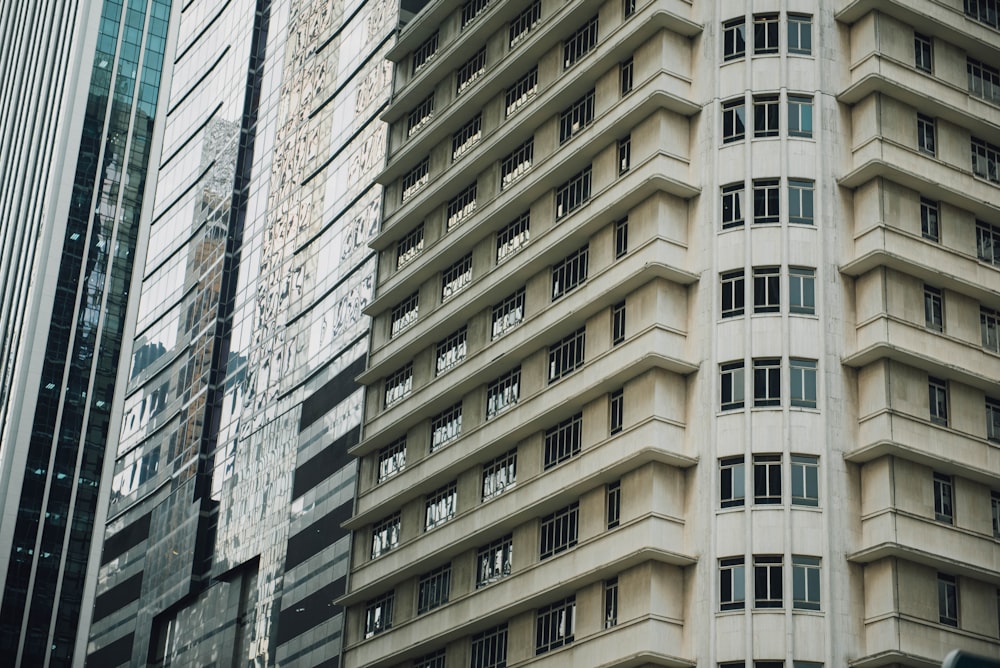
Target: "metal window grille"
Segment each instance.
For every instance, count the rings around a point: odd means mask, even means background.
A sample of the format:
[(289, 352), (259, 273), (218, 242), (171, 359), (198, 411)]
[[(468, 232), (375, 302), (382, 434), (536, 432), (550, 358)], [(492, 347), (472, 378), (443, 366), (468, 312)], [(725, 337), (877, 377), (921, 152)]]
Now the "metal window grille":
[(780, 358), (760, 358), (753, 361), (754, 369), (754, 406), (774, 406), (780, 404)]
[(531, 168), (533, 159), (534, 136), (527, 140), (501, 159), (500, 164), (500, 189), (503, 190), (519, 179), (523, 175)]
[(487, 388), (486, 420), (496, 417), (518, 403), (520, 392), (520, 365), (490, 383)]
[(560, 114), (560, 143), (564, 143), (587, 127), (594, 120), (594, 112), (595, 90), (593, 88), (572, 104)]
[(444, 445), (458, 438), (461, 434), (462, 418), (462, 403), (459, 402), (434, 416), (431, 422), (431, 440), (430, 451), (434, 452)]
[(552, 288), (553, 301), (561, 297), (586, 281), (588, 269), (589, 246), (584, 246), (554, 265), (552, 269)]
[(459, 68), (456, 72), (456, 94), (460, 94), (463, 92), (485, 73), (486, 67), (486, 48), (483, 47)]
[(565, 182), (556, 189), (555, 201), (556, 205), (556, 219), (559, 220), (581, 206), (588, 201), (591, 195), (591, 183), (592, 167), (589, 166)]
[(372, 530), (372, 543), (371, 558), (373, 559), (398, 546), (400, 529), (400, 513), (396, 512), (388, 517), (374, 524)]
[(982, 221), (976, 220), (977, 247), (977, 253), (979, 260), (992, 264), (996, 266), (1000, 266), (1000, 227), (991, 225)]
[[(719, 562), (720, 576), (720, 611), (742, 609), (745, 605), (745, 557), (721, 558)], [(739, 668), (744, 668), (742, 663)]]
[(779, 120), (778, 95), (758, 95), (753, 97), (754, 125), (754, 137), (760, 138), (765, 137), (773, 137), (778, 136), (779, 130)]
[(917, 69), (930, 73), (932, 70), (933, 57), (932, 59), (933, 49), (931, 38), (918, 33), (914, 33), (914, 64)]
[(484, 501), (498, 496), (508, 489), (516, 484), (516, 470), (517, 450), (514, 448), (484, 464), (482, 474), (482, 500)]
[(526, 74), (505, 91), (505, 116), (508, 117), (527, 103), (538, 91), (538, 69), (536, 65)]
[(815, 314), (815, 270), (811, 268), (805, 268), (789, 267), (789, 312), (800, 314)]
[(387, 408), (394, 404), (409, 394), (412, 389), (413, 381), (413, 374), (412, 363), (409, 363), (400, 369), (387, 376), (385, 382), (384, 407)]
[(925, 326), (929, 329), (939, 332), (943, 332), (944, 327), (943, 312), (943, 294), (940, 289), (926, 285), (924, 285)]
[(577, 501), (553, 513), (542, 518), (540, 526), (540, 559), (545, 559), (562, 552), (576, 545), (577, 541), (579, 520), (579, 505)]
[(467, 352), (467, 327), (463, 326), (458, 330), (436, 345), (436, 374), (440, 374), (460, 363), (465, 359)]
[(745, 501), (745, 460), (743, 456), (720, 459), (720, 503), (722, 508), (743, 506)]
[(617, 625), (618, 617), (618, 578), (616, 577), (604, 581), (604, 624), (606, 629), (611, 628)]
[(789, 223), (812, 225), (814, 221), (814, 184), (813, 180), (789, 179)]
[(745, 137), (745, 104), (743, 98), (727, 101), (722, 104), (723, 122), (723, 142), (728, 143), (741, 140)]
[(477, 589), (493, 583), (506, 576), (510, 575), (512, 571), (512, 534), (507, 535), (480, 548), (477, 553), (477, 574), (476, 585)]
[(612, 310), (612, 344), (617, 345), (625, 341), (626, 311), (625, 302), (623, 301), (613, 305)]
[(971, 140), (972, 162), (972, 170), (975, 175), (988, 180), (994, 183), (1000, 183), (1000, 148), (981, 139), (974, 138)]
[(758, 55), (763, 54), (770, 54), (777, 53), (779, 48), (778, 39), (778, 14), (762, 14), (753, 16), (754, 44), (754, 54)]
[(522, 322), (525, 314), (525, 289), (521, 287), (492, 308), (492, 339), (494, 340), (505, 334)]
[(754, 223), (758, 224), (779, 222), (780, 209), (779, 204), (779, 179), (758, 179), (753, 182), (754, 214)]
[(783, 606), (782, 557), (775, 555), (754, 555), (754, 590), (755, 608), (778, 608)]
[(407, 116), (407, 137), (411, 137), (421, 129), (432, 119), (435, 108), (435, 102), (433, 92), (413, 109)]
[(917, 114), (917, 127), (918, 149), (932, 156), (936, 154), (936, 120), (932, 117), (927, 116), (923, 114)]
[(479, 141), (482, 136), (482, 118), (481, 113), (477, 113), (473, 118), (464, 125), (452, 136), (452, 161), (456, 160)]
[(791, 455), (791, 501), (793, 505), (812, 506), (818, 506), (818, 474), (819, 466), (818, 457), (807, 455)]
[(391, 321), (390, 336), (393, 337), (397, 335), (415, 322), (418, 317), (418, 293), (415, 292), (398, 304), (392, 308), (390, 313)]
[(992, 28), (1000, 29), (1000, 0), (965, 0), (965, 15)]
[(754, 267), (753, 272), (754, 313), (778, 312), (780, 308), (780, 267)]
[(445, 269), (442, 273), (442, 285), (441, 296), (442, 302), (446, 301), (470, 284), (472, 279), (472, 256), (470, 252)]
[(582, 413), (578, 413), (546, 430), (544, 438), (544, 468), (548, 469), (579, 454), (581, 450), (582, 432)]
[(507, 651), (508, 629), (507, 622), (472, 636), (470, 665), (474, 668), (504, 668), (507, 664)]
[(473, 182), (448, 202), (447, 208), (446, 231), (450, 232), (467, 217), (471, 215), (476, 209), (477, 197), (477, 183)]
[(746, 50), (746, 22), (744, 17), (730, 20), (723, 23), (723, 49), (725, 61), (733, 60), (745, 56)]
[(928, 386), (929, 408), (931, 421), (937, 424), (947, 426), (948, 422), (948, 389), (946, 380), (930, 377)]
[(414, 668), (446, 668), (446, 649), (441, 649), (431, 653), (421, 656), (414, 660)]
[(406, 461), (406, 437), (403, 436), (387, 446), (379, 450), (377, 461), (377, 481), (380, 483), (402, 471), (405, 467)]
[(461, 12), (461, 29), (464, 29), (480, 15), (482, 11), (488, 7), (490, 0), (470, 0), (463, 4)]
[(392, 617), (394, 593), (391, 591), (377, 598), (366, 602), (365, 609), (365, 632), (364, 637), (369, 638), (375, 635), (391, 628), (392, 624)]
[(619, 389), (610, 393), (609, 398), (609, 433), (613, 435), (622, 431), (623, 427), (623, 412), (624, 408), (623, 395), (623, 389)]
[(796, 96), (790, 95), (788, 98), (788, 130), (789, 136), (796, 137), (812, 137), (813, 131), (813, 98), (808, 96)]
[(633, 90), (634, 82), (634, 65), (633, 58), (631, 57), (620, 63), (620, 94), (624, 96)]
[(753, 459), (754, 493), (754, 502), (758, 504), (768, 504), (773, 505), (781, 503), (781, 455), (754, 455)]
[(722, 364), (720, 367), (721, 411), (744, 408), (744, 365), (742, 361)]
[(920, 209), (921, 231), (923, 237), (929, 240), (936, 242), (940, 241), (939, 219), (940, 215), (939, 203), (921, 197), (920, 204)]
[(497, 232), (496, 243), (496, 259), (497, 265), (517, 252), (528, 243), (530, 236), (530, 211), (525, 211), (513, 221)]
[(958, 590), (957, 577), (941, 573), (937, 573), (938, 589), (939, 621), (943, 624), (954, 627), (958, 626), (959, 617), (958, 598)]
[(405, 202), (410, 197), (423, 187), (429, 180), (429, 160), (425, 157), (422, 161), (401, 178), (401, 200)]
[(788, 13), (788, 29), (787, 33), (788, 41), (788, 52), (791, 54), (806, 55), (811, 55), (812, 33), (812, 17), (809, 15)]
[(981, 335), (983, 348), (994, 353), (1000, 353), (1000, 313), (994, 310), (984, 307), (980, 307)]
[(535, 0), (530, 6), (512, 19), (509, 28), (509, 48), (513, 49), (517, 44), (524, 40), (533, 28), (538, 24), (541, 14), (541, 7), (540, 0)]
[(457, 507), (457, 486), (454, 481), (431, 493), (425, 501), (425, 523), (424, 530), (429, 531), (452, 519), (456, 513)]
[(568, 69), (588, 53), (597, 45), (598, 37), (598, 16), (596, 15), (585, 24), (566, 40), (564, 44), (564, 69)]
[(567, 375), (580, 368), (584, 362), (585, 328), (581, 328), (549, 346), (549, 383), (553, 382)]
[(397, 270), (402, 267), (422, 252), (424, 247), (424, 227), (422, 223), (397, 242), (396, 255), (396, 266)]
[(744, 183), (725, 185), (721, 188), (722, 205), (722, 228), (725, 229), (744, 225), (744, 209), (742, 201), (744, 193)]
[(436, 608), (448, 602), (450, 593), (451, 575), (451, 564), (449, 563), (421, 576), (418, 582), (418, 596), (417, 613), (421, 614)]
[(411, 72), (411, 76), (415, 75), (418, 71), (424, 67), (437, 53), (439, 37), (438, 32), (434, 32), (429, 38), (413, 51), (411, 59), (412, 67)]
[(536, 655), (542, 654), (556, 648), (572, 643), (574, 639), (575, 629), (575, 595), (539, 609), (536, 614)]
[(817, 557), (792, 555), (793, 609), (819, 610), (821, 601), (820, 590), (820, 559)]
[(951, 524), (954, 518), (954, 497), (953, 478), (949, 475), (934, 472), (933, 477), (933, 488), (935, 520)]
[(817, 404), (817, 360), (811, 360), (795, 358), (790, 358), (790, 402), (792, 406), (815, 408)]
[(631, 137), (630, 135), (618, 140), (617, 144), (618, 152), (618, 175), (621, 176), (629, 171), (631, 164)]
[(721, 317), (724, 318), (740, 316), (744, 314), (745, 294), (745, 273), (743, 269), (721, 273)]
[(606, 490), (606, 513), (607, 527), (609, 530), (619, 526), (621, 517), (621, 486), (620, 481), (616, 481), (607, 485)]

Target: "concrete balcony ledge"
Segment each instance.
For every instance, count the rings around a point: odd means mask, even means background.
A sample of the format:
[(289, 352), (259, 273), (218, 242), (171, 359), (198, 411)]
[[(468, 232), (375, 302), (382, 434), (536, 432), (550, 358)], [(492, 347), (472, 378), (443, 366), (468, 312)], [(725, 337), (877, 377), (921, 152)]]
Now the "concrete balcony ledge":
[(1000, 309), (1000, 271), (991, 265), (980, 262), (977, 257), (942, 245), (933, 243), (899, 228), (880, 222), (856, 234), (853, 257), (840, 267), (841, 272), (851, 276), (860, 276), (880, 266), (886, 266), (916, 277), (931, 281), (934, 285), (976, 298), (982, 304)]
[(865, 643), (868, 653), (850, 662), (851, 668), (875, 668), (886, 666), (903, 665), (914, 668), (939, 668), (946, 654), (958, 646), (974, 654), (995, 656), (1000, 648), (1000, 643), (982, 636), (910, 616), (896, 613), (865, 620)]
[(969, 342), (938, 333), (899, 318), (883, 313), (860, 323), (857, 328), (855, 351), (844, 356), (842, 362), (848, 366), (859, 368), (885, 358), (896, 360), (910, 366), (926, 370), (936, 376), (954, 380), (990, 393), (995, 392), (997, 380), (1000, 376), (1000, 357), (986, 352), (980, 347)]
[(857, 463), (864, 463), (886, 455), (896, 456), (925, 465), (942, 472), (960, 476), (991, 486), (1000, 485), (1000, 445), (980, 437), (976, 437), (930, 422), (926, 419), (898, 412), (891, 409), (886, 409), (860, 419), (857, 446), (845, 455), (845, 459)]
[(849, 560), (860, 563), (869, 563), (889, 557), (897, 557), (975, 579), (979, 581), (1000, 585), (1000, 552), (997, 541), (991, 537), (893, 508), (887, 508), (862, 518), (861, 549), (847, 556)]
[(994, 219), (1000, 216), (1000, 188), (974, 176), (971, 170), (971, 147), (969, 161), (961, 166), (943, 162), (883, 137), (874, 137), (852, 148), (854, 169), (838, 180), (839, 185), (849, 188), (856, 188), (880, 176), (918, 192), (927, 197), (947, 202), (971, 212), (984, 219)]

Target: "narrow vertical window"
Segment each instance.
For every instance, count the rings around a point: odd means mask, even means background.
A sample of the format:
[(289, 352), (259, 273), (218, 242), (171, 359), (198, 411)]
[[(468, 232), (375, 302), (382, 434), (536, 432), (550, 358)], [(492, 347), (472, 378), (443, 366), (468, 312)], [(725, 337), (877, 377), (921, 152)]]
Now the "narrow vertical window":
[(620, 523), (621, 511), (621, 486), (620, 481), (616, 481), (607, 485), (606, 490), (606, 512), (607, 528), (612, 529), (618, 527)]
[(605, 629), (611, 628), (617, 625), (618, 617), (618, 578), (616, 577), (604, 581), (604, 623)]
[(929, 329), (939, 332), (944, 332), (943, 301), (943, 295), (941, 290), (924, 284), (924, 294), (925, 326)]
[(953, 480), (950, 475), (935, 472), (933, 475), (933, 488), (935, 520), (949, 524), (954, 524), (954, 493)]
[(985, 401), (986, 427), (987, 439), (994, 442), (1000, 442), (1000, 401), (987, 397)]
[(936, 242), (940, 242), (939, 219), (939, 203), (925, 198), (921, 198), (920, 203), (920, 211), (921, 231), (923, 238)]
[(634, 69), (633, 58), (631, 57), (620, 63), (620, 93), (623, 97), (632, 91), (634, 83)]
[(625, 302), (623, 301), (612, 306), (612, 344), (617, 345), (621, 343), (625, 340), (625, 331), (626, 317)]
[(745, 557), (719, 559), (720, 583), (720, 611), (744, 609), (745, 604)]
[(991, 513), (993, 534), (994, 538), (1000, 538), (1000, 491), (993, 490), (991, 493)]
[(819, 464), (818, 457), (809, 455), (791, 455), (791, 501), (793, 505), (808, 506), (814, 507), (818, 506), (818, 480)]
[(980, 313), (981, 335), (982, 345), (984, 349), (995, 353), (1000, 353), (1000, 313), (991, 309), (980, 306)]
[(936, 155), (936, 120), (932, 117), (927, 116), (923, 114), (917, 114), (917, 129), (918, 149), (923, 152), (932, 156)]
[(789, 136), (796, 137), (813, 137), (813, 98), (808, 96), (793, 95), (789, 95), (788, 100), (788, 130)]
[(613, 435), (622, 431), (623, 427), (623, 410), (624, 406), (623, 397), (623, 389), (619, 389), (609, 393), (609, 433)]
[(754, 502), (758, 504), (776, 505), (781, 503), (781, 455), (766, 455), (762, 454), (753, 456), (754, 494)]
[(729, 61), (745, 56), (746, 50), (746, 23), (745, 18), (742, 17), (723, 22), (723, 46), (724, 60)]
[(814, 224), (814, 180), (789, 179), (789, 223), (809, 225)]
[(628, 253), (628, 218), (626, 217), (615, 221), (615, 244), (616, 260)]
[(721, 190), (722, 204), (722, 228), (725, 229), (744, 225), (744, 209), (742, 200), (744, 192), (744, 183), (738, 183), (723, 186)]
[(976, 232), (977, 254), (979, 260), (989, 263), (995, 266), (1000, 266), (1000, 227), (991, 225), (978, 219), (976, 222)]
[(758, 179), (753, 181), (753, 188), (754, 224), (778, 223), (780, 219), (780, 196), (778, 179)]
[(811, 15), (788, 13), (787, 47), (789, 54), (804, 55), (811, 55), (812, 35), (812, 19)]
[(804, 314), (815, 314), (815, 268), (789, 267), (789, 313)]
[[(972, 170), (974, 175), (987, 180), (993, 183), (1000, 184), (1000, 147), (980, 139), (973, 137), (971, 143)], [(1000, 252), (994, 252), (993, 264), (1000, 263)]]
[(790, 358), (790, 402), (792, 406), (815, 408), (817, 404), (817, 360)]
[(720, 275), (721, 287), (721, 317), (726, 318), (744, 315), (745, 291), (745, 271), (741, 270), (726, 272)]
[(742, 98), (731, 100), (722, 103), (723, 125), (723, 142), (728, 143), (744, 139), (745, 135), (745, 104)]
[(720, 503), (723, 508), (743, 506), (745, 501), (745, 460), (743, 456), (720, 459)]
[(781, 608), (783, 603), (782, 557), (777, 555), (754, 555), (754, 596), (756, 608)]
[(780, 308), (780, 267), (754, 267), (753, 272), (754, 313), (765, 313), (778, 312)]
[(753, 100), (754, 138), (773, 137), (778, 136), (779, 128), (778, 95), (754, 95)]
[(740, 361), (720, 365), (721, 379), (721, 411), (744, 408), (744, 363)]
[(631, 163), (631, 136), (629, 135), (617, 141), (618, 155), (618, 175), (621, 176), (629, 171)]
[(754, 55), (772, 54), (777, 53), (779, 48), (778, 39), (778, 14), (762, 14), (753, 16)]
[(930, 417), (931, 421), (938, 424), (948, 426), (948, 394), (947, 381), (939, 378), (930, 377), (928, 384), (929, 407)]
[(958, 627), (959, 618), (958, 609), (958, 590), (957, 577), (941, 573), (938, 573), (937, 577), (938, 589), (938, 596), (939, 618), (940, 623), (954, 627)]
[(776, 406), (780, 404), (780, 358), (758, 358), (753, 361), (754, 407), (766, 406)]
[(918, 33), (914, 33), (914, 64), (917, 69), (928, 73), (932, 73), (932, 41), (930, 37)]
[(820, 590), (820, 558), (807, 556), (792, 556), (793, 576), (793, 609), (819, 610), (821, 601)]

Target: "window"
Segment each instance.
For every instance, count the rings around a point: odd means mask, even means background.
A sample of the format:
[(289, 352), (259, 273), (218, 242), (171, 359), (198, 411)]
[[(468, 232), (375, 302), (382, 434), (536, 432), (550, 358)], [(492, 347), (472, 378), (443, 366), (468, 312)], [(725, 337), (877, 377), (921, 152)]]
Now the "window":
[(958, 594), (957, 577), (941, 573), (937, 574), (938, 589), (939, 622), (954, 627), (958, 627)]
[(724, 185), (721, 190), (722, 196), (722, 228), (727, 229), (732, 227), (743, 226), (744, 220), (742, 201), (744, 187), (743, 183)]
[(623, 410), (624, 406), (623, 399), (623, 389), (619, 389), (609, 393), (609, 409), (610, 415), (609, 426), (609, 433), (613, 435), (623, 430)]
[(920, 209), (921, 231), (923, 237), (936, 242), (940, 241), (939, 230), (939, 203), (921, 197), (920, 204)]
[(754, 224), (779, 223), (780, 210), (779, 205), (779, 179), (758, 179), (753, 182), (754, 216)]
[(1000, 353), (1000, 313), (985, 307), (980, 307), (981, 332), (983, 348), (991, 352)]
[(492, 312), (492, 339), (495, 340), (523, 322), (525, 310), (525, 289), (522, 287), (493, 307)]
[(803, 224), (810, 225), (814, 224), (814, 182), (811, 180), (789, 179), (789, 222), (795, 224)]
[(720, 611), (743, 609), (745, 605), (745, 562), (744, 557), (720, 559)]
[(483, 587), (511, 574), (512, 566), (512, 534), (509, 534), (479, 549), (477, 553), (477, 588)]
[(743, 362), (732, 362), (721, 365), (721, 411), (743, 408), (744, 404), (744, 367)]
[(724, 60), (727, 61), (737, 59), (745, 56), (746, 50), (746, 23), (744, 17), (730, 20), (723, 23), (723, 42)]
[(993, 534), (994, 538), (1000, 538), (1000, 492), (993, 490), (995, 491), (991, 491), (991, 510)]
[(516, 404), (519, 398), (520, 372), (520, 365), (490, 383), (487, 388), (487, 398), (486, 419), (490, 419), (500, 414)]
[(438, 48), (438, 33), (436, 32), (412, 52), (411, 60), (411, 76), (415, 75), (425, 65), (435, 56)]
[(754, 360), (754, 407), (780, 405), (780, 358), (760, 358)]
[(631, 136), (629, 135), (617, 141), (618, 157), (618, 175), (621, 176), (629, 171), (631, 163)]
[(809, 455), (791, 455), (791, 501), (793, 505), (810, 506), (814, 507), (818, 506), (818, 457)]
[(525, 211), (513, 221), (497, 232), (496, 243), (496, 260), (498, 264), (519, 251), (529, 241), (530, 211)]
[(463, 29), (471, 23), (489, 4), (489, 0), (469, 0), (463, 4), (461, 14), (461, 29)]
[(623, 14), (624, 18), (628, 18), (634, 14), (636, 10), (636, 0), (623, 0)]
[(812, 28), (811, 15), (788, 13), (788, 29), (787, 33), (788, 45), (788, 54), (807, 55), (811, 55)]
[(459, 129), (452, 137), (452, 161), (456, 160), (481, 139), (482, 135), (482, 118), (481, 113), (477, 113), (474, 117)]
[(954, 518), (953, 489), (953, 478), (949, 475), (935, 472), (933, 475), (933, 485), (935, 520), (949, 524), (953, 524)]
[(743, 506), (745, 499), (745, 460), (743, 456), (720, 459), (720, 501), (723, 508)]
[(396, 268), (399, 269), (413, 259), (423, 251), (424, 241), (424, 227), (422, 223), (420, 225), (405, 236), (397, 243), (396, 256)]
[(518, 43), (525, 39), (530, 32), (538, 23), (540, 19), (540, 0), (535, 0), (527, 9), (523, 11), (511, 20), (509, 30), (509, 48), (513, 49)]
[(615, 235), (615, 245), (616, 259), (623, 257), (628, 251), (628, 217), (616, 220), (614, 229)]
[(564, 44), (564, 69), (568, 69), (596, 46), (598, 38), (598, 16), (595, 16), (568, 38)]
[(434, 452), (439, 448), (457, 438), (461, 434), (462, 418), (462, 403), (459, 402), (434, 416), (431, 422), (431, 437), (430, 452)]
[(548, 379), (550, 383), (555, 381), (569, 374), (582, 366), (584, 362), (585, 328), (581, 328), (549, 346), (549, 372)]
[(745, 287), (745, 274), (744, 269), (722, 273), (720, 277), (721, 283), (721, 317), (726, 318), (744, 315)]
[(400, 527), (400, 513), (396, 512), (388, 517), (374, 524), (372, 530), (372, 545), (371, 558), (373, 559), (378, 557), (382, 554), (397, 547), (399, 541)]
[(591, 166), (588, 167), (572, 177), (556, 189), (555, 201), (556, 205), (556, 220), (562, 218), (581, 206), (591, 197)]
[(978, 259), (996, 266), (1000, 266), (1000, 228), (978, 220), (976, 222), (977, 246), (977, 251)]
[(914, 64), (917, 69), (930, 73), (932, 72), (932, 42), (931, 38), (918, 33), (914, 33)]
[(781, 455), (777, 454), (753, 455), (754, 491), (754, 503), (759, 504), (777, 505), (781, 503)]
[(922, 152), (926, 153), (932, 156), (936, 155), (935, 119), (923, 114), (917, 114), (917, 127), (918, 149)]
[(803, 661), (793, 661), (793, 668), (823, 668), (823, 664), (819, 662)]
[(450, 563), (421, 576), (418, 583), (418, 596), (417, 613), (421, 614), (436, 608), (448, 602), (450, 590), (451, 574), (451, 565)]
[(444, 340), (438, 343), (436, 347), (436, 374), (440, 374), (456, 365), (465, 359), (467, 352), (467, 327), (463, 326)]
[(579, 506), (577, 501), (541, 519), (540, 529), (540, 559), (544, 559), (564, 551), (576, 545), (577, 541), (579, 518)]
[(411, 137), (422, 129), (426, 123), (430, 121), (433, 116), (434, 110), (434, 95), (432, 93), (413, 109), (407, 116), (407, 137)]
[(391, 309), (391, 320), (390, 337), (394, 337), (411, 325), (417, 320), (418, 314), (418, 293), (415, 292)]
[(604, 581), (604, 623), (605, 629), (611, 628), (617, 625), (618, 613), (618, 578), (616, 577)]
[(578, 413), (573, 416), (546, 430), (544, 438), (544, 468), (548, 469), (580, 453), (581, 449), (582, 423), (582, 413)]
[(777, 53), (779, 48), (778, 41), (778, 14), (764, 14), (753, 16), (754, 44), (754, 54), (756, 55)]
[(783, 604), (782, 579), (782, 557), (775, 555), (754, 555), (754, 595), (756, 608), (780, 608)]
[(483, 47), (459, 68), (456, 73), (456, 94), (460, 94), (473, 84), (477, 79), (485, 73), (486, 67), (486, 48)]
[(929, 404), (930, 418), (932, 422), (946, 426), (948, 423), (948, 402), (947, 381), (941, 379), (930, 377), (928, 387)]
[(924, 284), (924, 296), (925, 326), (929, 329), (939, 332), (943, 332), (943, 295), (941, 290)]
[(592, 89), (576, 101), (560, 114), (560, 143), (564, 143), (587, 127), (594, 120), (594, 107), (595, 91)]
[(806, 96), (788, 95), (788, 128), (789, 136), (796, 137), (812, 137), (813, 131), (813, 98)]
[(754, 302), (754, 313), (778, 312), (780, 308), (780, 267), (754, 267), (753, 272)]
[(744, 139), (745, 135), (745, 104), (743, 98), (732, 100), (722, 103), (723, 121), (723, 142), (728, 143)]
[(514, 448), (484, 464), (482, 472), (482, 502), (500, 495), (516, 483), (517, 450)]
[(364, 636), (366, 639), (391, 628), (392, 622), (392, 615), (394, 592), (388, 592), (387, 594), (366, 602), (365, 607), (365, 632)]
[(442, 302), (446, 301), (466, 287), (471, 283), (472, 277), (472, 255), (469, 253), (445, 269), (442, 273), (442, 281), (441, 298)]
[(790, 357), (790, 402), (792, 406), (812, 408), (817, 407), (817, 361)]
[(565, 599), (539, 609), (536, 616), (536, 656), (551, 650), (573, 642), (575, 630), (575, 596), (570, 596)]
[(434, 652), (415, 658), (413, 668), (445, 668), (446, 664), (446, 649), (441, 649)]
[(754, 121), (754, 137), (758, 138), (767, 137), (778, 137), (779, 129), (778, 100), (778, 95), (755, 95), (753, 99)]
[(811, 268), (789, 267), (789, 313), (804, 314), (815, 314), (815, 270)]
[(620, 63), (620, 93), (622, 97), (632, 91), (634, 83), (634, 67), (633, 58), (631, 57)]
[(582, 284), (587, 279), (588, 267), (589, 245), (586, 245), (552, 266), (552, 297), (554, 301)]
[(377, 482), (380, 483), (402, 471), (405, 467), (406, 459), (406, 437), (405, 436), (396, 440), (387, 446), (379, 450), (377, 461)]
[(968, 89), (974, 95), (994, 103), (1000, 103), (1000, 70), (973, 58), (967, 58)]
[(1000, 400), (998, 400), (987, 397), (985, 401), (986, 425), (986, 431), (988, 440), (996, 442), (1000, 442)]
[(477, 183), (473, 182), (449, 201), (447, 207), (446, 231), (450, 232), (467, 217), (471, 215), (476, 209), (477, 189)]
[(443, 524), (453, 518), (457, 510), (457, 484), (453, 482), (429, 494), (425, 502), (425, 531), (429, 531)]
[(1000, 0), (965, 0), (965, 15), (984, 24), (994, 28), (1000, 29)]
[(507, 89), (505, 96), (505, 114), (508, 117), (527, 103), (530, 99), (534, 97), (538, 90), (538, 70), (536, 65), (529, 72)]
[(412, 389), (413, 379), (412, 363), (408, 363), (407, 365), (388, 376), (385, 381), (384, 400), (384, 408), (388, 408), (409, 394)]
[(425, 158), (401, 178), (401, 201), (404, 202), (429, 182), (429, 160)]
[(972, 168), (974, 175), (987, 179), (994, 183), (1000, 183), (1000, 170), (998, 170), (998, 164), (1000, 164), (1000, 148), (981, 139), (973, 138), (971, 141), (972, 163)]
[(507, 622), (472, 636), (470, 664), (471, 668), (505, 668), (507, 659), (507, 639), (508, 633)]
[(625, 318), (626, 320), (625, 301), (613, 305), (612, 310), (612, 344), (617, 345), (623, 342), (625, 338)]
[(502, 158), (500, 162), (500, 189), (503, 190), (515, 182), (531, 168), (533, 160), (533, 135), (513, 151)]
[(793, 609), (819, 610), (821, 598), (820, 593), (820, 559), (816, 557), (804, 556), (792, 556), (793, 604)]
[(606, 513), (607, 527), (609, 530), (619, 526), (621, 517), (621, 486), (620, 481), (616, 481), (606, 486)]

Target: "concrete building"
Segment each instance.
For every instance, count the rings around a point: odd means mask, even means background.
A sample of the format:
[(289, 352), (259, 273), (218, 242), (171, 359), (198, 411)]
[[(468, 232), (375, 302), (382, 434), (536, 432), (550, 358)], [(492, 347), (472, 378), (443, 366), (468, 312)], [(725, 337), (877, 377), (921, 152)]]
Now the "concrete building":
[(344, 665), (440, 668), (503, 666), (934, 667), (952, 647), (1000, 657), (1000, 171), (1000, 28), (995, 0), (685, 2), (681, 0), (539, 0), (532, 2), (429, 2), (402, 30), (388, 54), (395, 64), (392, 100), (382, 117), (389, 125), (382, 226), (372, 243), (379, 256), (366, 384), (364, 437), (351, 451), (360, 461), (349, 586)]
[(379, 228), (381, 189), (373, 178), (384, 163), (386, 127), (377, 120), (389, 97), (392, 65), (385, 58), (399, 15), (394, 1), (345, 2), (322, 0), (203, 0), (174, 7), (167, 53), (172, 71), (150, 230), (140, 246), (146, 264), (130, 326), (134, 339), (120, 416), (121, 431), (112, 471), (108, 514), (87, 655), (88, 665), (235, 665), (338, 666), (344, 615), (332, 602), (345, 592), (351, 532), (340, 528), (353, 507), (355, 466), (346, 449), (359, 441), (364, 390), (355, 383), (368, 348), (368, 319), (362, 312), (373, 296), (375, 257), (367, 244)]

